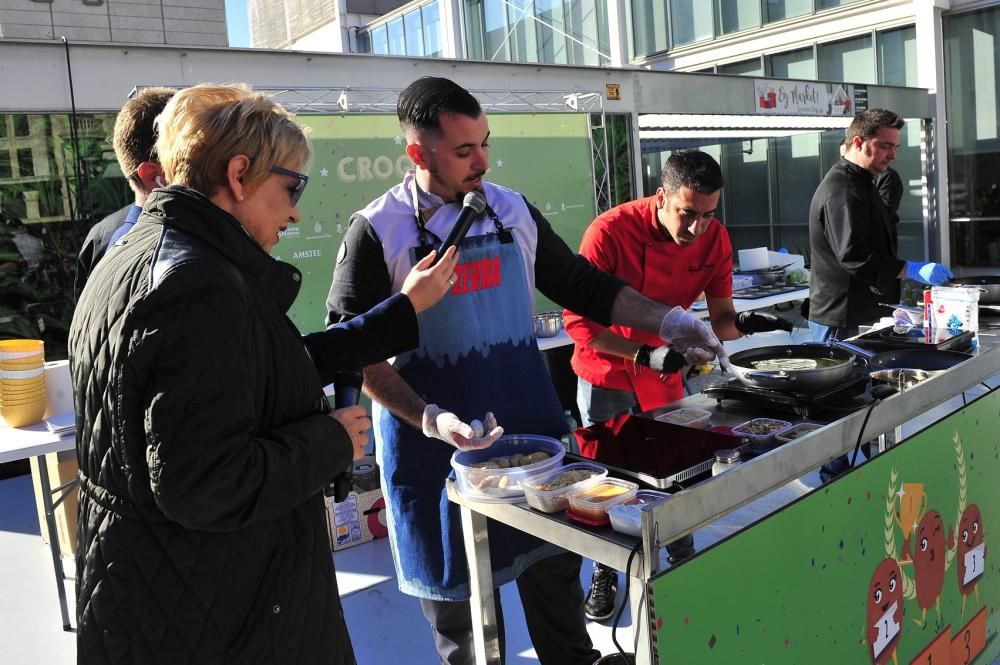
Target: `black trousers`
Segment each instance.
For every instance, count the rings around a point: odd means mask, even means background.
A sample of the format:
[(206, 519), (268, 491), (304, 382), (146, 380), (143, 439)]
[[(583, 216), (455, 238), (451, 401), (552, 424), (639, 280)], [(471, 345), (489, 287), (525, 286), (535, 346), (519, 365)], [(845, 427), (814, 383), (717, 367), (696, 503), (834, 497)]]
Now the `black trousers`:
[[(559, 555), (546, 558), (530, 566), (516, 581), (524, 612), (530, 638), (542, 665), (590, 665), (602, 655), (594, 649), (587, 631), (583, 607), (584, 596), (579, 579), (582, 561), (579, 555), (567, 552)], [(442, 665), (474, 665), (471, 605), (469, 601), (441, 601), (420, 599), (421, 607), (433, 630), (435, 643)], [(494, 594), (500, 646), (501, 662), (505, 662), (504, 622), (497, 589)]]

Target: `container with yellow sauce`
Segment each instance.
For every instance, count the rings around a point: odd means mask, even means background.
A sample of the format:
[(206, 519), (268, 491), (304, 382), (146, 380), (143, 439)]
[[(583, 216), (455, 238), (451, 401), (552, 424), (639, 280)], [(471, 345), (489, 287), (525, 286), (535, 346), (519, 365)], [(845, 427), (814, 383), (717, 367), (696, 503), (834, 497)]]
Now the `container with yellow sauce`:
[(606, 478), (597, 483), (571, 493), (568, 497), (569, 505), (567, 509), (567, 514), (570, 518), (583, 523), (596, 526), (608, 524), (610, 520), (607, 511), (608, 507), (627, 501), (635, 496), (639, 486), (635, 483), (613, 478)]

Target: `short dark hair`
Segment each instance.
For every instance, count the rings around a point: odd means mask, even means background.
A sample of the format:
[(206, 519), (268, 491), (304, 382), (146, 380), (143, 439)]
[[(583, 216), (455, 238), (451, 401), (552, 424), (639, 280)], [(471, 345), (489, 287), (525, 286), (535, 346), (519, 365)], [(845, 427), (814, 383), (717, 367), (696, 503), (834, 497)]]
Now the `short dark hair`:
[(905, 121), (898, 114), (886, 109), (876, 108), (866, 110), (856, 116), (847, 130), (846, 139), (849, 144), (853, 144), (854, 138), (859, 136), (863, 141), (875, 137), (881, 128), (901, 129)]
[(419, 131), (439, 133), (441, 129), (439, 118), (441, 114), (459, 114), (475, 119), (482, 115), (482, 108), (478, 100), (465, 89), (448, 79), (437, 77), (424, 77), (415, 81), (402, 91), (397, 101), (397, 115), (403, 132)]
[(113, 146), (121, 170), (126, 178), (132, 178), (142, 162), (159, 162), (156, 152), (156, 133), (154, 121), (175, 93), (174, 89), (158, 87), (140, 89), (133, 98), (126, 102), (117, 115), (114, 130)]
[(687, 187), (700, 194), (711, 194), (723, 188), (723, 179), (721, 169), (716, 160), (706, 153), (698, 150), (685, 150), (675, 152), (670, 156), (665, 164), (661, 173), (661, 186), (669, 194), (679, 191), (683, 187)]

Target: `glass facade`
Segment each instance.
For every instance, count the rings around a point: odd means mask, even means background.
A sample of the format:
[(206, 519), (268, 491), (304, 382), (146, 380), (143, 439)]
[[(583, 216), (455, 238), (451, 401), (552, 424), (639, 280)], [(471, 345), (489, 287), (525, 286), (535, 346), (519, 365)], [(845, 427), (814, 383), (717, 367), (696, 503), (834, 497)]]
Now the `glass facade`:
[(134, 195), (122, 175), (108, 140), (113, 130), (115, 114), (89, 114), (76, 116), (76, 141), (71, 137), (72, 118), (65, 114), (0, 114), (0, 264), (0, 338), (37, 338), (46, 341), (46, 360), (65, 358), (66, 338), (75, 300), (73, 287), (77, 252), (92, 224), (134, 200)]
[(606, 2), (602, 0), (464, 0), (464, 12), (466, 32), (466, 51), (469, 58), (481, 60), (600, 66), (609, 64), (609, 40)]
[(714, 35), (713, 18), (712, 14), (713, 10), (712, 4), (703, 0), (670, 0), (670, 19), (672, 43), (674, 47), (712, 38)]
[(979, 11), (945, 17), (943, 22), (947, 118), (947, 130), (952, 262), (958, 266), (1000, 266), (1000, 126), (997, 109), (1000, 102), (997, 73), (1000, 68), (1000, 8), (994, 7)]
[(632, 56), (640, 58), (690, 44), (710, 40), (743, 31), (759, 28), (769, 23), (787, 20), (870, 0), (630, 0), (629, 6), (632, 31)]
[(441, 33), (440, 10), (437, 0), (433, 0), (402, 15), (381, 23), (369, 25), (366, 29), (359, 31), (357, 38), (358, 52), (381, 55), (420, 56), (441, 57)]
[(818, 78), (825, 80), (840, 81), (850, 81), (856, 83), (876, 83), (875, 58), (873, 58), (872, 35), (868, 34), (857, 37), (834, 42), (820, 44), (817, 48), (817, 62)]

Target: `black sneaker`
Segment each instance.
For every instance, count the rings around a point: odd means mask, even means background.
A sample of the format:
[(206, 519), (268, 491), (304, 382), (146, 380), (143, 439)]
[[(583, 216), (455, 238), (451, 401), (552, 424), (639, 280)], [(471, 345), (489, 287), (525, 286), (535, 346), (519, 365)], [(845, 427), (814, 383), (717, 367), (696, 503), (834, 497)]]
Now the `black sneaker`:
[(614, 613), (617, 590), (618, 573), (614, 569), (595, 563), (591, 586), (585, 604), (585, 615), (592, 621), (602, 621), (611, 617)]

